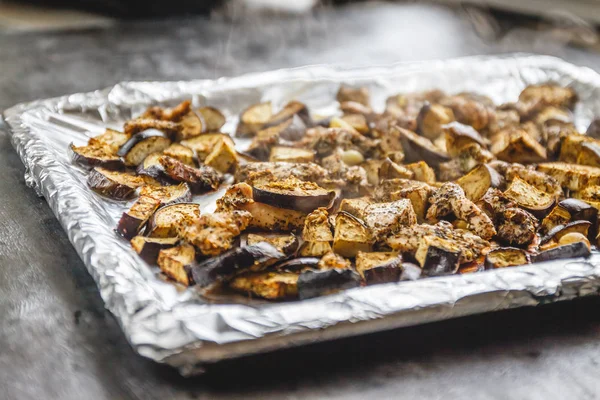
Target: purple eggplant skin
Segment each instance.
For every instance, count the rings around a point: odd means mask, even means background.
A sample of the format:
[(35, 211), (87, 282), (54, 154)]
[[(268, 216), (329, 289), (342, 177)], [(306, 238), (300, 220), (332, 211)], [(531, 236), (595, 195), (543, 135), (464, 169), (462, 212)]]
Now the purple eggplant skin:
[(544, 244), (547, 243), (555, 238), (557, 234), (561, 233), (562, 230), (568, 229), (574, 226), (586, 227), (588, 231), (588, 237), (589, 235), (589, 230), (592, 224), (588, 221), (578, 220), (579, 221), (575, 221), (562, 225), (558, 225), (553, 228), (544, 236), (540, 239), (540, 244)]
[(582, 200), (572, 198), (568, 198), (559, 202), (558, 206), (563, 208), (568, 211), (573, 221), (580, 220), (590, 221), (591, 225), (589, 229), (588, 236), (590, 240), (594, 240), (598, 232), (598, 210)]
[(131, 198), (135, 193), (135, 188), (114, 182), (109, 179), (100, 172), (95, 169), (92, 169), (89, 174), (87, 180), (88, 186), (97, 193), (108, 197), (115, 200), (126, 200)]
[(90, 156), (86, 156), (74, 150), (75, 146), (71, 143), (68, 148), (68, 149), (72, 163), (76, 164), (86, 169), (91, 169), (95, 167), (100, 167), (113, 170), (119, 170), (124, 169), (125, 165), (122, 158), (108, 160), (104, 160)]
[(154, 238), (138, 236), (140, 237), (134, 238), (133, 237), (132, 244), (134, 239), (139, 239), (143, 242), (139, 248), (135, 249), (139, 256), (145, 261), (150, 264), (156, 264), (158, 256), (160, 250), (176, 246), (179, 241), (179, 238)]
[(583, 242), (575, 242), (565, 245), (563, 245), (546, 250), (539, 253), (531, 256), (532, 263), (550, 261), (554, 260), (570, 258), (583, 257), (587, 258), (591, 255), (591, 251), (587, 244)]
[(587, 129), (586, 134), (587, 136), (598, 139), (600, 138), (600, 119), (594, 119), (590, 124)]
[(360, 286), (360, 275), (353, 270), (349, 269), (329, 269), (325, 270), (308, 270), (301, 273), (298, 279), (297, 285), (299, 298), (302, 300), (335, 293), (347, 289), (354, 288)]
[(407, 262), (402, 262), (402, 271), (399, 278), (400, 281), (412, 281), (416, 280), (420, 278), (422, 273), (422, 269), (417, 265), (413, 263)]
[(274, 266), (277, 270), (291, 272), (299, 272), (305, 269), (317, 269), (320, 258), (318, 257), (300, 257), (285, 261), (284, 261)]
[(291, 123), (279, 133), (279, 137), (285, 141), (296, 142), (302, 139), (305, 135), (308, 128), (305, 122), (298, 114), (294, 114), (291, 119)]
[(307, 196), (297, 195), (286, 193), (279, 193), (276, 191), (258, 188), (253, 186), (253, 197), (254, 201), (267, 204), (276, 207), (294, 210), (304, 212), (311, 212), (320, 207), (329, 207), (329, 206), (336, 196), (335, 191), (328, 191), (322, 194)]
[(253, 245), (232, 249), (218, 256), (207, 259), (192, 267), (191, 270), (192, 276), (197, 285), (203, 289), (209, 289), (221, 283), (229, 280), (237, 274), (245, 271), (251, 269), (255, 271), (260, 271), (280, 260), (287, 257), (273, 246), (265, 242), (260, 242)]
[(118, 156), (123, 157), (136, 145), (140, 142), (150, 137), (160, 136), (161, 137), (167, 137), (167, 135), (161, 131), (156, 129), (146, 129), (146, 130), (139, 132), (135, 134), (126, 142), (120, 147), (117, 153)]
[(163, 185), (172, 185), (178, 183), (169, 177), (166, 173), (163, 167), (159, 164), (155, 164), (148, 167), (144, 167), (143, 161), (136, 169), (136, 173), (139, 175), (149, 176), (149, 177), (153, 178)]
[(441, 276), (454, 274), (458, 270), (459, 262), (460, 252), (454, 252), (433, 246), (428, 248), (423, 268), (423, 273), (428, 276)]
[(414, 163), (420, 161), (424, 161), (432, 167), (437, 168), (440, 163), (450, 161), (450, 157), (443, 152), (437, 149), (429, 139), (422, 137), (411, 131), (402, 128), (396, 127), (400, 133), (400, 137), (401, 145), (405, 153), (405, 163)]
[(142, 227), (146, 224), (147, 220), (142, 220), (130, 215), (126, 212), (124, 212), (121, 217), (119, 221), (117, 226), (116, 231), (119, 235), (128, 240), (132, 239), (140, 231)]
[(400, 258), (395, 260), (392, 260), (386, 263), (363, 271), (365, 281), (367, 285), (380, 284), (382, 283), (397, 282), (400, 278), (402, 271)]

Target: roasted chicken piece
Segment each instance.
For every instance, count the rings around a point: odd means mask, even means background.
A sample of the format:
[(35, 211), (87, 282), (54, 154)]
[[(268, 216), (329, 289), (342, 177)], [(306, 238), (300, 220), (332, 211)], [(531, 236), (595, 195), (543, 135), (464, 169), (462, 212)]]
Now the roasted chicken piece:
[(496, 233), (493, 223), (487, 215), (469, 199), (466, 196), (462, 188), (455, 183), (447, 182), (440, 187), (429, 199), (430, 207), (427, 212), (426, 219), (433, 223), (437, 222), (440, 218), (452, 213), (459, 219), (464, 220), (469, 224), (469, 229), (476, 233), (484, 239), (491, 239)]
[(183, 230), (182, 235), (184, 240), (194, 245), (203, 255), (210, 256), (218, 255), (228, 250), (232, 247), (234, 238), (238, 236), (250, 223), (252, 216), (247, 211), (236, 210), (228, 212), (222, 212), (211, 214), (204, 214), (197, 221), (189, 225)]

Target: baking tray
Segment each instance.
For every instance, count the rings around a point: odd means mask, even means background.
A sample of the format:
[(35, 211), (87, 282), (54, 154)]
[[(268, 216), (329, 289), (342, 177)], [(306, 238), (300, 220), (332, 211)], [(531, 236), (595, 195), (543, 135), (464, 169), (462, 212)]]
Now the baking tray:
[[(477, 273), (363, 287), (309, 300), (280, 303), (253, 301), (224, 304), (207, 302), (192, 288), (185, 290), (161, 279), (156, 268), (146, 265), (113, 230), (120, 215), (131, 204), (103, 199), (87, 188), (84, 171), (70, 164), (67, 152), (68, 143), (84, 144), (89, 137), (102, 133), (106, 126), (120, 128), (123, 122), (153, 104), (170, 105), (191, 97), (195, 106), (210, 105), (220, 108), (229, 117), (223, 131), (233, 132), (237, 122), (237, 114), (249, 104), (270, 99), (277, 108), (293, 98), (305, 102), (315, 114), (327, 115), (338, 112), (335, 94), (341, 82), (364, 85), (370, 87), (374, 109), (382, 110), (387, 96), (394, 93), (439, 88), (448, 92), (475, 91), (489, 96), (497, 103), (516, 100), (525, 85), (550, 81), (573, 87), (581, 97), (575, 113), (576, 126), (583, 131), (594, 115), (600, 115), (600, 75), (589, 69), (575, 66), (556, 58), (530, 55), (508, 55), (500, 57), (479, 57), (362, 68), (345, 68), (333, 66), (312, 66), (245, 75), (240, 77), (176, 82), (125, 82), (106, 89), (17, 105), (3, 112), (12, 142), (26, 168), (26, 182), (46, 199), (96, 283), (107, 308), (114, 314), (132, 347), (142, 356), (177, 367), (184, 376), (199, 373), (210, 363), (238, 356), (484, 312), (564, 300), (598, 293), (600, 286), (600, 255), (594, 253), (589, 259), (571, 259)], [(216, 195), (196, 198), (205, 212), (213, 209)]]

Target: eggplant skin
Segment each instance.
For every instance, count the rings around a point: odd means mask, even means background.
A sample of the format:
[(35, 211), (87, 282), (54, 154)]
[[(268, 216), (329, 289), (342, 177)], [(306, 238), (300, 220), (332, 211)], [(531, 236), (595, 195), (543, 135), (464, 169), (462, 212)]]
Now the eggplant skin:
[(313, 194), (302, 195), (304, 194), (283, 193), (275, 190), (271, 190), (267, 187), (259, 187), (253, 186), (253, 199), (257, 202), (267, 204), (272, 206), (304, 212), (311, 212), (320, 207), (328, 207), (334, 198), (336, 193), (332, 191), (318, 190), (323, 193), (312, 195)]
[(360, 286), (360, 276), (354, 271), (350, 269), (328, 269), (326, 270), (308, 270), (301, 273), (298, 279), (298, 295), (301, 300), (308, 299), (324, 295), (331, 294), (347, 289), (354, 288)]
[(223, 176), (217, 171), (211, 167), (206, 165), (202, 165), (197, 168), (190, 167), (177, 160), (167, 156), (162, 156), (159, 161), (168, 176), (176, 181), (189, 183), (188, 184), (194, 194), (199, 194), (215, 190), (220, 184)]
[(118, 156), (124, 157), (125, 164), (131, 166), (136, 166), (142, 163), (145, 158), (152, 153), (161, 151), (167, 148), (171, 143), (164, 133), (155, 129), (148, 129), (132, 136), (126, 143), (122, 145), (117, 153)]
[(124, 164), (123, 159), (111, 153), (109, 147), (105, 146), (83, 146), (79, 147), (75, 146), (71, 143), (69, 146), (69, 151), (72, 162), (86, 169), (90, 169), (97, 166), (109, 169), (120, 169), (124, 168)]
[(87, 182), (89, 187), (96, 192), (100, 194), (116, 200), (126, 200), (132, 198), (135, 193), (135, 187), (122, 184), (112, 180), (95, 167), (88, 176)]
[(538, 262), (552, 261), (553, 260), (570, 258), (583, 257), (588, 257), (591, 255), (591, 251), (587, 243), (583, 242), (577, 242), (559, 246), (541, 252), (531, 257), (531, 261), (535, 263)]
[(161, 204), (160, 200), (147, 196), (140, 196), (138, 199), (127, 212), (123, 213), (121, 218), (118, 223), (116, 231), (125, 238), (129, 240), (135, 236), (144, 226), (149, 219), (151, 217)]
[(273, 267), (278, 270), (282, 271), (295, 272), (300, 272), (306, 269), (317, 269), (319, 262), (322, 259), (319, 257), (300, 257), (287, 260), (282, 262)]
[(221, 283), (229, 280), (237, 274), (248, 270), (257, 271), (262, 270), (280, 260), (284, 259), (286, 256), (272, 245), (265, 242), (259, 242), (259, 243), (241, 248), (236, 248), (228, 251), (218, 256), (207, 259), (191, 269), (192, 275), (194, 280), (200, 288), (209, 289)]
[(136, 236), (130, 241), (133, 248), (143, 260), (150, 264), (156, 264), (160, 249), (161, 250), (176, 246), (179, 240), (178, 238), (156, 238), (141, 236)]

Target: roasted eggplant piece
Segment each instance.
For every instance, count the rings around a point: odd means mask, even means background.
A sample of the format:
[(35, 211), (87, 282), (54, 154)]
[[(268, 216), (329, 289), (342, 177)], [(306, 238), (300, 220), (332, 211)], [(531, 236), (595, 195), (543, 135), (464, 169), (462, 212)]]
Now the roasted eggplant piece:
[(589, 221), (591, 223), (590, 230), (590, 235), (594, 236), (598, 218), (598, 210), (584, 201), (576, 199), (570, 198), (561, 201), (552, 209), (551, 213), (544, 218), (541, 225), (541, 233), (546, 234), (553, 228), (557, 226), (566, 224), (569, 222), (579, 220)]
[(163, 156), (158, 160), (164, 169), (167, 176), (178, 182), (184, 182), (188, 184), (193, 193), (198, 194), (205, 193), (214, 190), (220, 185), (222, 178), (221, 174), (213, 168), (207, 165), (200, 165), (197, 169), (184, 164), (178, 160), (167, 156)]
[[(424, 183), (416, 181), (405, 181), (404, 187), (392, 187), (386, 188), (384, 181), (375, 191), (376, 196), (375, 197), (382, 201), (406, 199), (410, 200), (416, 215), (418, 222), (423, 222), (425, 218), (427, 210), (429, 206), (429, 199), (433, 191), (432, 187)], [(381, 196), (378, 192), (381, 191), (386, 191), (385, 195)]]
[(285, 162), (304, 163), (313, 162), (315, 158), (314, 151), (292, 147), (278, 146), (273, 146), (270, 151), (269, 162)]
[(328, 174), (327, 170), (316, 164), (312, 163), (296, 163), (278, 162), (274, 163), (268, 162), (254, 162), (241, 166), (237, 169), (235, 178), (237, 182), (245, 181), (249, 178), (250, 174), (265, 171), (270, 171), (276, 179), (281, 180), (285, 179), (291, 176), (304, 181), (319, 182), (326, 178)]
[(490, 166), (485, 164), (481, 164), (473, 169), (467, 174), (457, 180), (456, 182), (464, 191), (467, 198), (474, 202), (478, 201), (488, 190), (490, 188), (502, 188), (504, 185), (504, 178)]
[(254, 296), (270, 300), (277, 300), (297, 297), (298, 293), (297, 287), (297, 283), (299, 276), (297, 273), (285, 272), (252, 272), (242, 274), (233, 278), (229, 283), (229, 287), (239, 292), (250, 294)]
[(484, 264), (486, 269), (493, 269), (524, 265), (529, 263), (529, 255), (522, 249), (511, 247), (501, 247), (490, 251), (486, 256), (485, 262)]
[(249, 137), (253, 136), (271, 120), (272, 116), (272, 107), (271, 102), (265, 102), (250, 106), (240, 114), (239, 123), (236, 132), (236, 136), (241, 137)]
[(218, 132), (221, 128), (226, 122), (226, 118), (222, 112), (216, 108), (207, 106), (196, 109), (196, 113), (201, 116), (205, 127), (207, 132)]
[[(178, 143), (173, 143), (163, 151), (164, 155), (174, 158), (189, 166), (195, 166), (195, 160), (194, 162), (195, 155), (193, 150), (189, 148)], [(139, 165), (143, 165), (143, 163)]]
[(119, 149), (123, 144), (127, 142), (130, 137), (126, 134), (112, 129), (107, 128), (103, 134), (90, 138), (88, 142), (88, 146), (95, 146), (99, 147), (108, 146), (111, 150), (111, 152), (116, 154)]
[(187, 203), (192, 201), (192, 194), (189, 187), (185, 182), (178, 185), (168, 186), (143, 186), (140, 191), (140, 196), (148, 196), (159, 200), (161, 205), (166, 205), (178, 203)]
[(351, 127), (358, 132), (362, 134), (367, 134), (370, 130), (367, 120), (365, 116), (361, 114), (346, 114), (340, 118), (345, 122)]
[(443, 126), (450, 123), (455, 120), (453, 110), (438, 104), (430, 104), (429, 102), (425, 102), (418, 115), (416, 120), (417, 124), (417, 132), (421, 135), (431, 140), (434, 140), (440, 136), (443, 132)]
[(511, 183), (504, 193), (504, 196), (513, 201), (518, 205), (530, 212), (538, 218), (542, 218), (550, 212), (555, 203), (555, 198), (547, 193), (537, 189), (520, 178), (516, 177)]
[(318, 265), (321, 259), (320, 257), (299, 257), (284, 261), (278, 264), (274, 267), (279, 271), (296, 272), (300, 272), (307, 269), (319, 269)]
[(291, 119), (299, 118), (302, 122), (302, 126), (305, 128), (313, 125), (308, 109), (305, 104), (298, 101), (290, 101), (277, 113), (271, 117), (269, 121), (265, 126), (268, 127), (278, 125), (285, 121), (289, 121)]
[(577, 164), (586, 165), (597, 167), (600, 167), (600, 141), (593, 141), (582, 143), (581, 149), (578, 155), (577, 160)]
[(208, 290), (217, 287), (222, 283), (231, 280), (234, 276), (247, 271), (258, 272), (263, 270), (281, 260), (287, 257), (273, 246), (265, 242), (260, 242), (253, 245), (233, 249), (218, 256), (207, 259), (192, 268), (192, 275), (194, 280), (200, 288)]
[(360, 286), (360, 277), (357, 273), (350, 269), (326, 269), (324, 270), (307, 270), (302, 272), (299, 277), (297, 283), (299, 297), (301, 300), (313, 298), (324, 295), (334, 294), (340, 291)]
[(156, 152), (158, 153), (153, 153), (147, 156), (141, 164), (137, 167), (136, 171), (138, 175), (147, 176), (151, 178), (155, 179), (159, 182), (166, 185), (175, 183), (176, 182), (167, 176), (163, 167), (160, 163), (160, 158), (165, 154)]
[(365, 106), (369, 106), (370, 100), (369, 92), (368, 88), (364, 87), (353, 87), (345, 85), (341, 85), (336, 95), (336, 99), (339, 103), (343, 103), (348, 101), (352, 101), (361, 104)]
[(260, 242), (265, 242), (271, 244), (280, 251), (288, 256), (294, 254), (298, 248), (299, 244), (298, 238), (293, 233), (248, 233), (241, 241), (246, 243), (243, 245), (253, 245)]
[(335, 221), (335, 231), (333, 244), (333, 248), (336, 253), (349, 258), (354, 258), (359, 251), (368, 252), (372, 249), (373, 239), (368, 227), (359, 219), (348, 213), (342, 211), (337, 214)]
[(252, 219), (250, 226), (269, 231), (292, 231), (302, 228), (306, 217), (306, 213), (276, 207), (266, 204), (253, 201), (253, 192), (252, 187), (245, 183), (239, 183), (230, 187), (222, 198), (217, 201), (217, 211), (236, 209), (244, 210), (250, 212)]
[(304, 242), (301, 247), (299, 253), (302, 256), (320, 257), (331, 251), (331, 243), (333, 240), (333, 235), (328, 221), (329, 215), (326, 209), (320, 208), (313, 211), (306, 217), (302, 234), (302, 238)]
[(151, 237), (167, 238), (179, 236), (181, 228), (186, 226), (200, 219), (200, 205), (195, 203), (177, 203), (159, 208), (152, 217), (149, 222), (147, 231)]
[(402, 258), (397, 252), (374, 252), (370, 253), (362, 252), (358, 252), (356, 256), (356, 270), (367, 285), (391, 282), (396, 282), (399, 280), (402, 270)]
[(317, 265), (318, 269), (352, 269), (351, 261), (331, 251), (321, 257)]
[(142, 163), (147, 156), (156, 152), (161, 152), (167, 148), (171, 143), (167, 136), (161, 131), (154, 129), (148, 129), (135, 134), (124, 144), (120, 148), (117, 155), (124, 158), (124, 161), (127, 166), (137, 166)]
[(423, 273), (428, 276), (437, 276), (455, 274), (458, 270), (461, 251), (457, 244), (447, 240), (437, 237), (426, 237), (421, 243), (416, 251), (415, 258), (423, 269)]
[(480, 96), (474, 96), (468, 93), (457, 94), (459, 95), (448, 96), (440, 99), (439, 103), (447, 107), (451, 108), (457, 121), (464, 124), (469, 125), (478, 131), (481, 131), (487, 128), (490, 123), (494, 118), (493, 110), (491, 109), (491, 105), (488, 99), (483, 100)]
[(540, 85), (531, 85), (526, 87), (519, 96), (519, 102), (527, 104), (540, 104), (541, 107), (552, 106), (562, 108), (572, 109), (577, 99), (577, 95), (573, 89), (552, 84), (542, 84)]
[(190, 111), (182, 117), (178, 124), (179, 125), (179, 129), (176, 135), (176, 140), (179, 141), (186, 140), (198, 136), (207, 131), (203, 116), (192, 111)]
[(183, 244), (178, 246), (160, 250), (158, 256), (157, 263), (163, 273), (171, 279), (183, 285), (188, 286), (194, 283), (190, 275), (190, 271), (195, 262), (195, 251), (192, 245), (187, 244)]
[(87, 183), (91, 189), (100, 194), (116, 200), (125, 200), (131, 198), (135, 193), (136, 188), (141, 186), (147, 183), (140, 177), (124, 172), (113, 171), (103, 168), (97, 167), (91, 170), (88, 176)]
[(144, 227), (146, 223), (158, 208), (161, 204), (161, 201), (149, 196), (140, 196), (138, 199), (127, 212), (123, 213), (118, 223), (116, 230), (120, 235), (127, 239), (130, 239), (136, 235)]
[(395, 127), (391, 131), (397, 130), (400, 134), (400, 140), (405, 156), (405, 161), (409, 163), (424, 161), (429, 165), (435, 168), (441, 163), (449, 161), (450, 157), (444, 152), (435, 147), (430, 140), (406, 129)]
[(588, 257), (592, 254), (588, 243), (581, 241), (554, 247), (531, 256), (531, 260), (533, 263), (549, 261), (560, 259), (580, 257)]
[(445, 138), (446, 150), (450, 156), (455, 157), (459, 155), (461, 149), (466, 146), (474, 143), (484, 147), (487, 145), (487, 140), (482, 137), (472, 126), (467, 125), (457, 122), (453, 122), (443, 126), (443, 131), (445, 134)]
[(189, 139), (181, 141), (180, 144), (189, 148), (193, 150), (196, 154), (199, 161), (203, 162), (208, 156), (211, 152), (213, 152), (219, 141), (223, 140), (229, 142), (229, 147), (234, 147), (234, 143), (230, 136), (226, 134), (222, 133), (207, 133)]
[(459, 264), (475, 261), (490, 249), (490, 243), (478, 236), (468, 231), (460, 229), (453, 229), (451, 224), (445, 221), (441, 221), (435, 225), (423, 224), (406, 227), (401, 227), (399, 231), (393, 236), (389, 237), (386, 241), (390, 248), (401, 253), (414, 253), (418, 250), (420, 245), (431, 238), (439, 238), (450, 242), (460, 250)]
[(412, 179), (430, 184), (434, 184), (436, 182), (436, 178), (435, 171), (428, 165), (423, 161), (419, 161), (419, 162), (408, 164), (404, 166), (407, 169), (413, 173)]
[(69, 147), (72, 162), (84, 168), (89, 169), (95, 167), (101, 167), (109, 169), (120, 169), (124, 167), (124, 162), (119, 156), (118, 157), (110, 146), (102, 145), (74, 146), (72, 143)]
[(175, 237), (171, 238), (157, 238), (142, 236), (135, 236), (130, 242), (133, 249), (145, 261), (151, 264), (156, 264), (160, 250), (167, 249), (175, 246), (179, 242), (179, 238)]
[(392, 161), (387, 157), (380, 165), (378, 176), (379, 176), (379, 179), (412, 179), (415, 175), (413, 171), (410, 170), (403, 166), (397, 164)]
[(595, 118), (590, 124), (587, 129), (586, 132), (586, 136), (597, 139), (600, 139), (600, 118)]
[(277, 207), (304, 212), (310, 212), (320, 207), (328, 207), (335, 196), (335, 192), (322, 188), (315, 183), (302, 181), (293, 177), (286, 179), (286, 180), (254, 185), (252, 189), (254, 201)]
[(305, 213), (298, 211), (280, 208), (257, 202), (251, 202), (239, 208), (249, 212), (252, 216), (252, 220), (249, 226), (261, 229), (279, 231), (294, 231), (301, 228), (303, 226), (306, 215)]
[(366, 207), (373, 203), (372, 199), (368, 197), (360, 197), (358, 198), (343, 199), (340, 204), (339, 210), (347, 212), (359, 218), (364, 218), (364, 211)]
[(580, 221), (569, 222), (563, 225), (559, 225), (552, 228), (545, 236), (541, 238), (540, 244), (543, 245), (549, 242), (560, 242), (562, 237), (571, 233), (577, 233), (581, 234), (585, 237), (588, 237), (591, 224), (589, 221), (580, 220)]
[(228, 173), (235, 169), (238, 163), (238, 156), (233, 144), (230, 139), (221, 138), (216, 144), (214, 148), (203, 161), (208, 166), (209, 166), (222, 173)]
[(180, 125), (175, 122), (156, 119), (144, 118), (140, 118), (127, 121), (124, 125), (124, 133), (132, 137), (141, 132), (148, 130), (156, 130), (164, 133), (167, 137), (172, 138), (176, 136), (180, 130)]
[(491, 151), (498, 159), (509, 162), (526, 163), (539, 163), (547, 160), (547, 156), (546, 149), (532, 138), (524, 129), (510, 129), (507, 131), (502, 131), (496, 134), (492, 139)]

